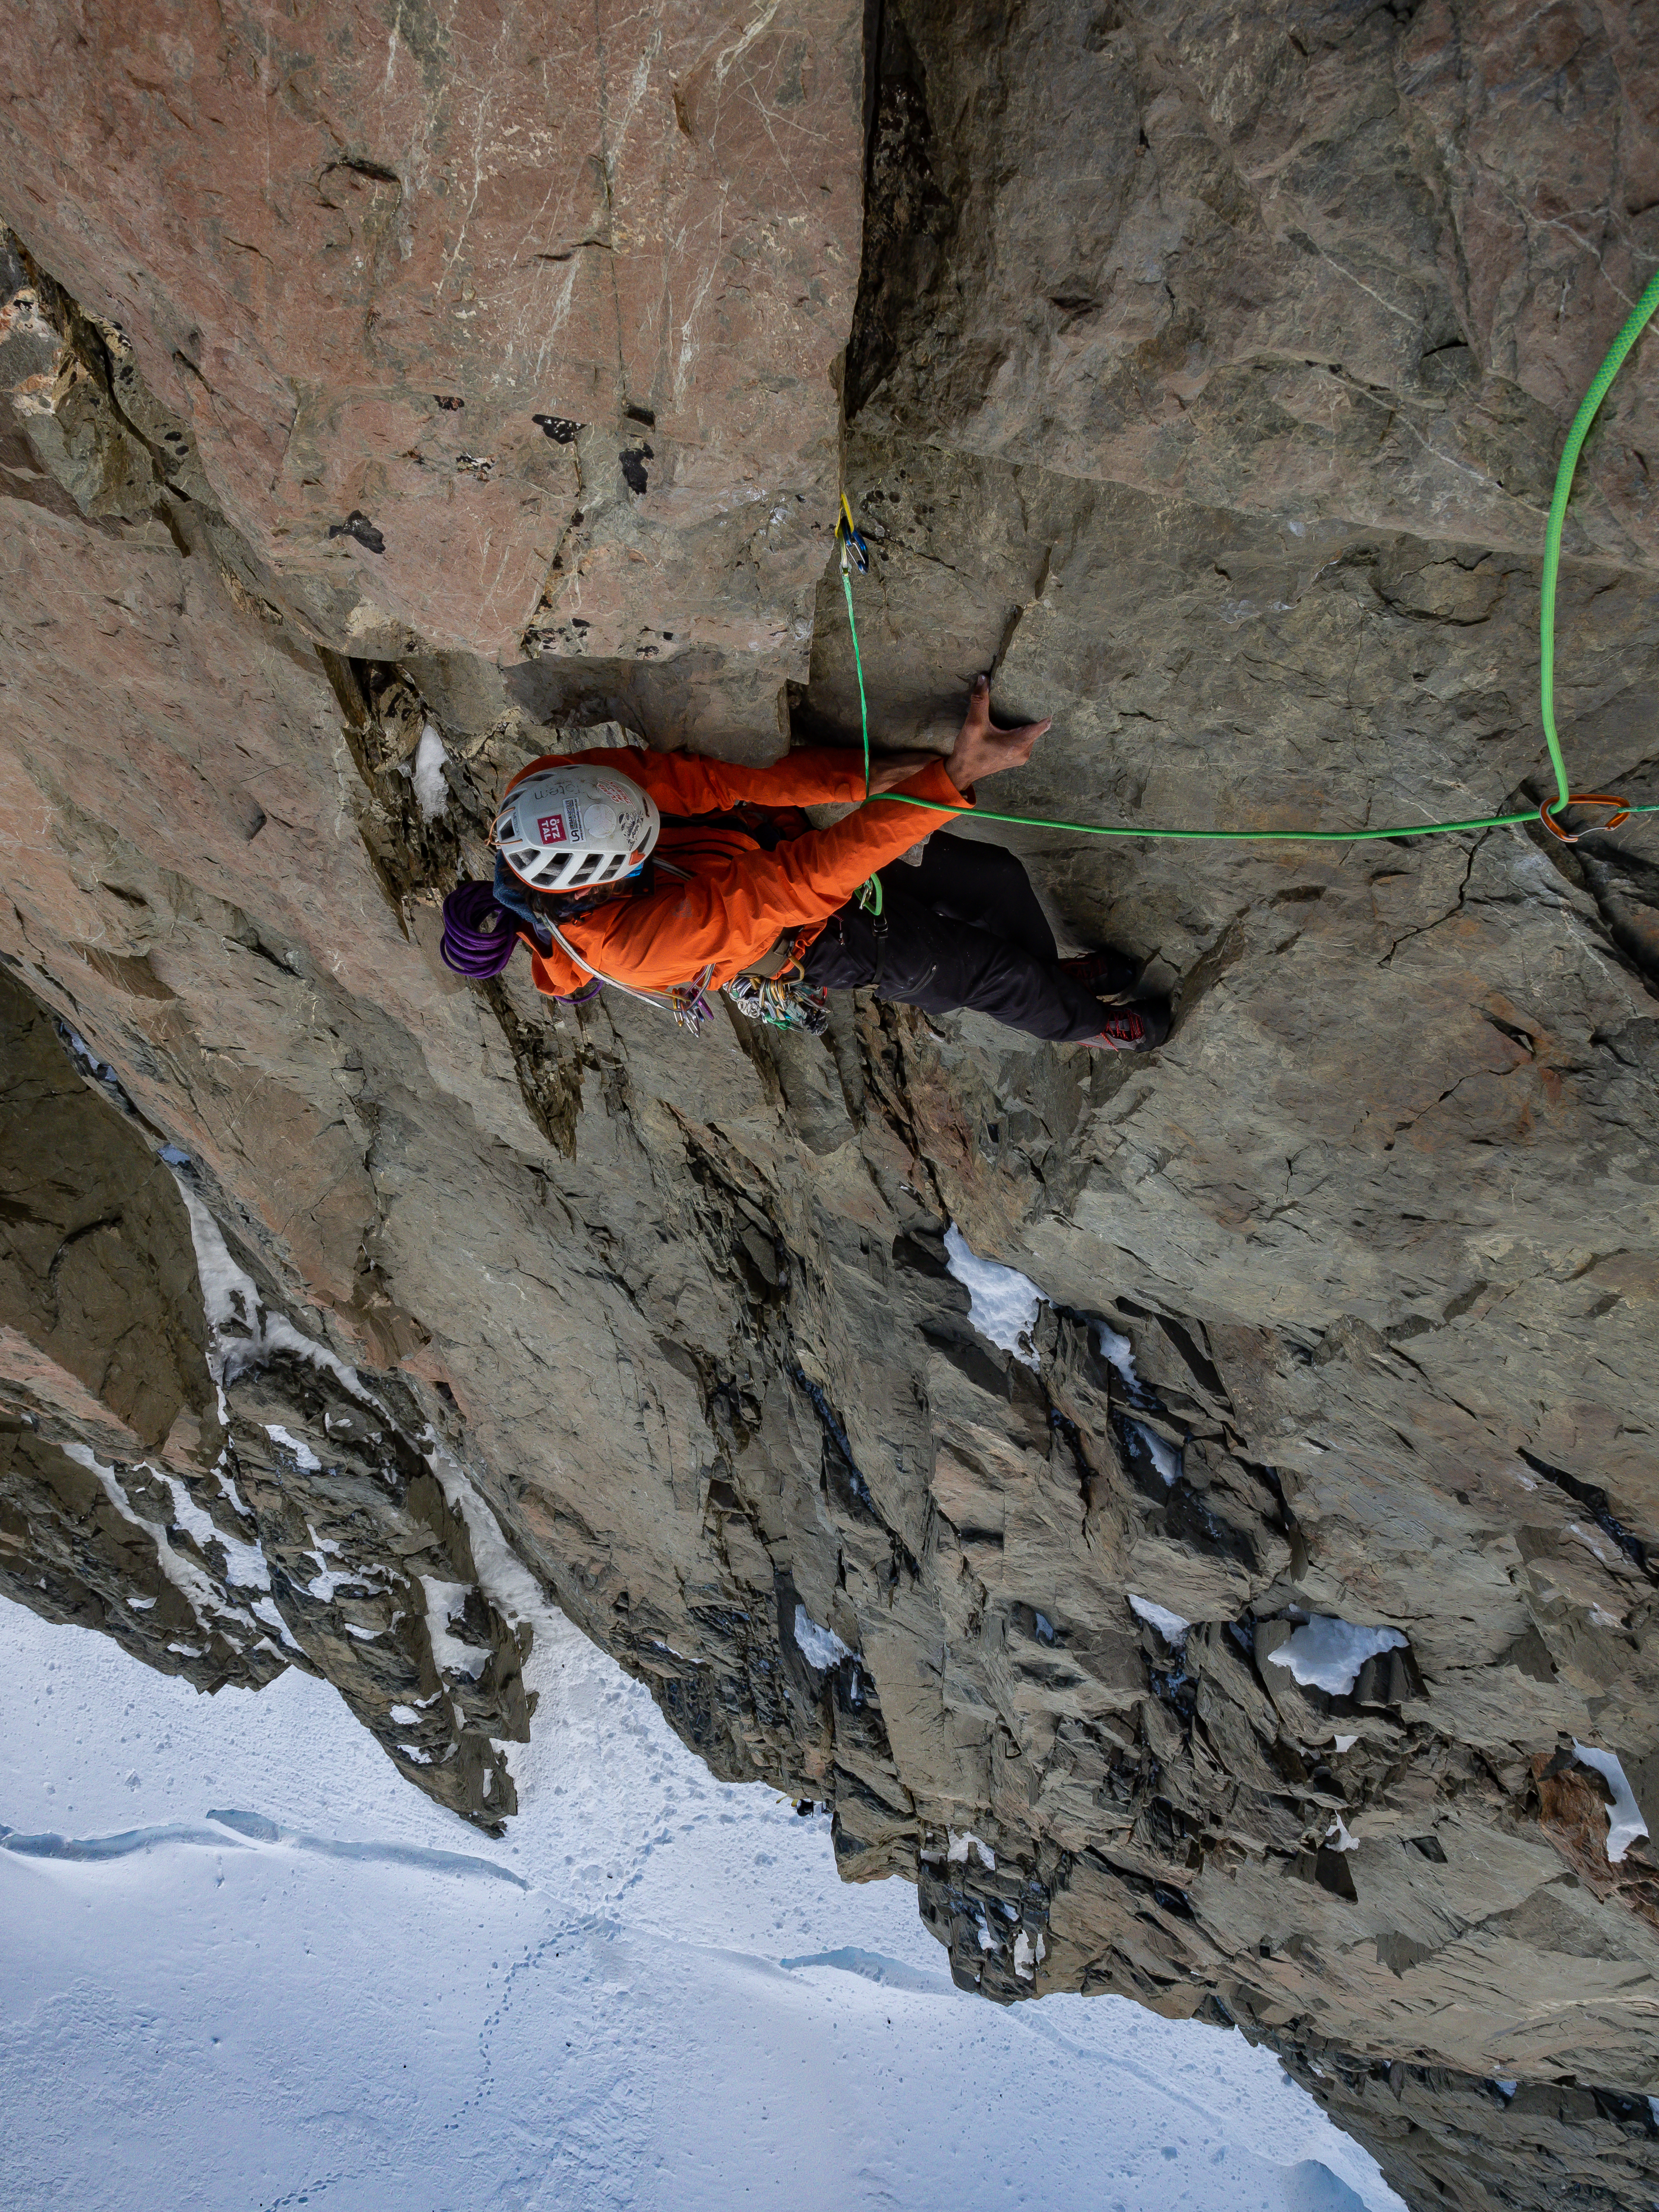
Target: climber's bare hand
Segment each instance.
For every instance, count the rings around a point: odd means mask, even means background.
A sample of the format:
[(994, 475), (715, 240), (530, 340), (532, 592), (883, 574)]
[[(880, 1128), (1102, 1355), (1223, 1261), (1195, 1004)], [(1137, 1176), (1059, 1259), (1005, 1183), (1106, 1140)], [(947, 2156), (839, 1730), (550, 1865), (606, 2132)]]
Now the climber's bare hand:
[(981, 675), (973, 684), (967, 715), (953, 749), (945, 763), (947, 774), (959, 790), (966, 791), (980, 779), (1028, 763), (1037, 741), (1052, 726), (1049, 719), (1010, 730), (999, 730), (991, 725), (989, 680)]

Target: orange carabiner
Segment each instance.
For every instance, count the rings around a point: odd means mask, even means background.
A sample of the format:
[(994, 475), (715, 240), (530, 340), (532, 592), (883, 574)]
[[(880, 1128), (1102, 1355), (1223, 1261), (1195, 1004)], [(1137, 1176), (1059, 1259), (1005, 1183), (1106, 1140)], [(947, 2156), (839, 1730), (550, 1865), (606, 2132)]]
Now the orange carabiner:
[(1560, 841), (1568, 843), (1576, 842), (1584, 832), (1568, 833), (1554, 819), (1553, 808), (1560, 805), (1607, 806), (1614, 810), (1611, 818), (1596, 827), (1609, 832), (1630, 818), (1629, 806), (1620, 797), (1599, 793), (1570, 793), (1565, 800), (1546, 800), (1539, 808), (1540, 821)]

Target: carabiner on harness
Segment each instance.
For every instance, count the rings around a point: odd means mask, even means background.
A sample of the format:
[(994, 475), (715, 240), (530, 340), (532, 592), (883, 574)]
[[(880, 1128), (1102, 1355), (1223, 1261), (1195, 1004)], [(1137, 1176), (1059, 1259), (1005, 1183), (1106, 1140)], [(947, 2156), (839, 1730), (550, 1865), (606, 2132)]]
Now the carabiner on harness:
[(722, 988), (737, 1011), (750, 1019), (771, 1027), (798, 1030), (814, 1035), (822, 1035), (830, 1024), (828, 992), (787, 973), (775, 977), (760, 978), (742, 973)]

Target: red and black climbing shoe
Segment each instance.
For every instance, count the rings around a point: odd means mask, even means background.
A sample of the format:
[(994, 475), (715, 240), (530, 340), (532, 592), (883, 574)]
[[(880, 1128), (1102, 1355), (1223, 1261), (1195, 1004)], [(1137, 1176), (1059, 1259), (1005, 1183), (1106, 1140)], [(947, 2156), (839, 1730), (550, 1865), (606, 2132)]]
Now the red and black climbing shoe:
[(1127, 1007), (1108, 1011), (1100, 1035), (1085, 1041), (1098, 1048), (1123, 1052), (1147, 1052), (1158, 1048), (1168, 1037), (1170, 1029), (1170, 1018), (1168, 1000), (1146, 1000)]
[(1109, 1003), (1119, 1003), (1130, 998), (1137, 987), (1145, 963), (1132, 956), (1111, 948), (1104, 948), (1060, 961), (1058, 964), (1062, 972), (1087, 992)]

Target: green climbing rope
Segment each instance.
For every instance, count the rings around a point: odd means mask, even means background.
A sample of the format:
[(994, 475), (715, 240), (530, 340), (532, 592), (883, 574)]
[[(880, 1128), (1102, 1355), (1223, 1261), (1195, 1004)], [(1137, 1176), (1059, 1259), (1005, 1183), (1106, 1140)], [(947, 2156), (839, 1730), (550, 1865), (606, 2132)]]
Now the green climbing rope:
[[(1553, 703), (1554, 617), (1562, 531), (1577, 460), (1597, 411), (1625, 361), (1659, 304), (1659, 271), (1655, 274), (1620, 331), (1585, 395), (1571, 427), (1558, 469), (1547, 530), (1540, 596), (1540, 705), (1543, 726), (1557, 780), (1559, 805), (1569, 799), (1569, 781), (1555, 726)], [(1651, 807), (1630, 809), (1633, 812), (1653, 811)]]
[[(1340, 843), (1380, 841), (1521, 825), (1542, 819), (1554, 830), (1549, 809), (1567, 805), (1573, 799), (1553, 716), (1554, 617), (1563, 526), (1579, 455), (1600, 406), (1628, 355), (1659, 306), (1659, 272), (1656, 272), (1612, 344), (1573, 419), (1559, 461), (1547, 528), (1540, 590), (1540, 715), (1557, 784), (1557, 798), (1541, 808), (1486, 817), (1347, 830), (1182, 829), (1087, 823), (963, 808), (981, 821), (1095, 836), (1204, 842), (1308, 842)], [(837, 535), (842, 552), (842, 578), (858, 680), (866, 800), (870, 798), (871, 753), (868, 711), (851, 580), (850, 544), (862, 545), (844, 497)], [(898, 792), (875, 795), (937, 813), (946, 809)], [(1603, 799), (1602, 803), (1623, 807), (1618, 817), (1659, 813), (1659, 803), (1629, 805)]]

